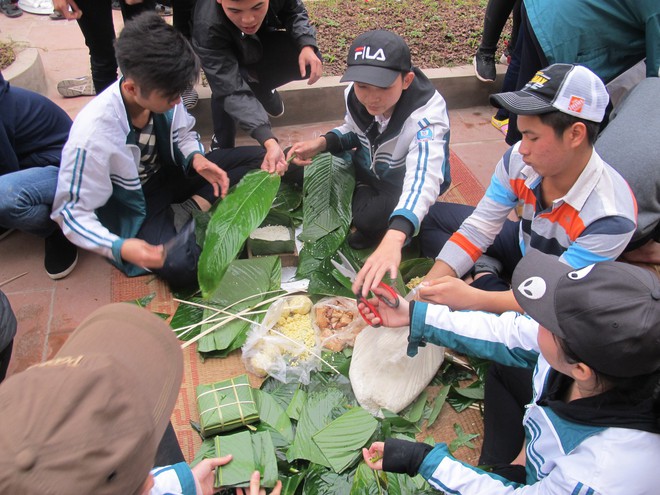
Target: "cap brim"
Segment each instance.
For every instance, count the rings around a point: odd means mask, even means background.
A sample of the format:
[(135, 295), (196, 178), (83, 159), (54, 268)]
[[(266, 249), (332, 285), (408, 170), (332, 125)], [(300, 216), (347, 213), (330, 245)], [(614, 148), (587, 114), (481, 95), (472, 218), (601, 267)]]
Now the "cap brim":
[(557, 111), (550, 103), (536, 96), (521, 90), (520, 91), (501, 93), (490, 95), (489, 99), (491, 104), (497, 108), (503, 108), (513, 113), (520, 115), (535, 115)]
[(401, 73), (400, 71), (380, 67), (361, 65), (349, 66), (339, 82), (358, 82), (368, 84), (382, 88), (386, 88), (392, 85), (396, 79)]
[(105, 306), (94, 312), (82, 322), (61, 348), (55, 357), (101, 354), (109, 355), (126, 367), (133, 374), (137, 387), (152, 411), (156, 446), (161, 439), (169, 422), (180, 388), (183, 372), (183, 359), (180, 343), (169, 326), (161, 319), (147, 310), (131, 304), (119, 303)]
[(534, 249), (530, 249), (516, 266), (512, 276), (512, 288), (517, 302), (527, 314), (541, 325), (560, 337), (565, 337), (557, 318), (556, 303), (556, 289), (561, 279), (574, 269), (561, 261), (555, 256), (546, 254)]

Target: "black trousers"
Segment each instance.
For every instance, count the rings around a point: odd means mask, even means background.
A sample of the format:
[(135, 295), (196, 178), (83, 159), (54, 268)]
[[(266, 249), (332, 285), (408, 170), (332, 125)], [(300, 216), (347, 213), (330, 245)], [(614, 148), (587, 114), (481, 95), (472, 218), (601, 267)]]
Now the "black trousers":
[(480, 48), (483, 51), (489, 53), (495, 53), (503, 29), (508, 19), (509, 15), (513, 14), (513, 20), (512, 31), (509, 46), (511, 51), (515, 46), (520, 24), (520, 8), (521, 0), (489, 0), (485, 10), (483, 33)]
[[(429, 212), (422, 222), (419, 237), (422, 257), (435, 258), (452, 234), (456, 232), (465, 219), (474, 211), (474, 207), (466, 205), (438, 202), (431, 206)], [(484, 253), (502, 262), (504, 270), (503, 274), (508, 280), (522, 257), (520, 249), (518, 235), (520, 223), (506, 220), (500, 232), (495, 238), (493, 243)]]
[[(262, 57), (257, 63), (241, 66), (240, 71), (244, 79), (258, 99), (262, 96), (266, 96), (272, 90), (292, 81), (297, 80), (308, 79), (309, 73), (301, 78), (298, 63), (300, 51), (298, 47), (288, 34), (282, 31), (275, 31), (259, 35), (263, 51)], [(225, 95), (212, 94), (211, 103), (214, 133), (220, 148), (231, 148), (235, 145), (236, 124), (234, 118), (224, 110)]]
[[(537, 71), (548, 66), (548, 61), (532, 29), (524, 4), (521, 7), (521, 22), (517, 44), (515, 48), (519, 62), (517, 81), (514, 90), (522, 89), (526, 83), (530, 81)], [(522, 135), (518, 129), (517, 124), (517, 115), (512, 113), (509, 116), (509, 125), (505, 142), (511, 146), (522, 139)]]
[[(77, 21), (85, 39), (85, 44), (89, 48), (91, 71), (95, 89), (97, 94), (117, 80), (117, 65), (114, 52), (114, 46), (115, 34), (111, 4), (111, 0), (77, 0), (77, 4), (83, 13)], [(145, 11), (154, 11), (156, 0), (145, 0), (141, 3), (133, 5), (127, 5), (125, 0), (120, 0), (122, 15), (125, 22)]]
[[(143, 187), (147, 208), (146, 217), (136, 237), (154, 245), (164, 244), (178, 234), (174, 224), (174, 217), (170, 205), (183, 202), (194, 195), (199, 195), (212, 204), (218, 200), (213, 194), (212, 186), (202, 177), (196, 174), (186, 177), (181, 170), (160, 170)], [(194, 286), (197, 281), (197, 265), (202, 248), (196, 243), (195, 235), (192, 235), (183, 243), (177, 245), (169, 251), (163, 267), (152, 271), (166, 281), (173, 290), (188, 288)], [(218, 149), (208, 154), (207, 158), (217, 164), (227, 172), (231, 185), (236, 184), (249, 170), (258, 169), (261, 165), (265, 152), (264, 148), (257, 146), (246, 146), (226, 150)]]

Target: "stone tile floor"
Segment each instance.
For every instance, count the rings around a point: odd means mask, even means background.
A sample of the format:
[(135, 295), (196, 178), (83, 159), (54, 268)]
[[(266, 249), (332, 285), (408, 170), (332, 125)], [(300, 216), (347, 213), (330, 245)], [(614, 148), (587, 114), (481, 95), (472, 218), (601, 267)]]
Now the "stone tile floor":
[[(18, 318), (19, 326), (9, 373), (18, 372), (53, 355), (79, 323), (94, 309), (111, 301), (111, 275), (114, 268), (99, 256), (80, 251), (78, 265), (71, 275), (62, 280), (52, 281), (43, 270), (43, 240), (20, 232), (15, 232), (0, 242), (0, 287), (7, 295)], [(48, 16), (39, 16), (26, 13), (15, 20), (0, 15), (0, 39), (11, 39), (39, 49), (45, 72), (48, 90), (46, 95), (67, 111), (73, 118), (91, 98), (64, 99), (56, 92), (56, 84), (61, 79), (89, 74), (89, 58), (80, 30), (75, 22), (50, 20)], [(507, 148), (500, 133), (490, 125), (491, 108), (483, 106), (450, 111), (451, 131), (451, 148), (486, 187), (497, 160)], [(275, 128), (276, 134), (284, 145), (316, 136), (332, 127), (337, 122), (320, 122), (313, 124)], [(114, 12), (115, 29), (121, 29), (122, 23), (120, 13)], [(209, 131), (202, 129), (200, 133), (205, 137), (208, 145)], [(250, 138), (242, 138), (238, 144), (251, 144)]]

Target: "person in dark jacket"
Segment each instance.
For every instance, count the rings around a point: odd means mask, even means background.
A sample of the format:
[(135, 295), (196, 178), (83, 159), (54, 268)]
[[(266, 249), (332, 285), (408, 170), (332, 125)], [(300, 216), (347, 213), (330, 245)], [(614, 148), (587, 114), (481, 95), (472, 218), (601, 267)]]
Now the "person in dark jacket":
[(197, 0), (194, 16), (192, 44), (200, 59), (212, 92), (212, 108), (214, 132), (211, 147), (229, 148), (234, 146), (235, 122), (267, 149), (262, 168), (271, 172), (283, 173), (287, 166), (283, 151), (273, 133), (268, 116), (278, 117), (284, 113), (284, 106), (276, 88), (293, 80), (308, 79), (308, 84), (314, 84), (322, 75), (322, 63), (316, 40), (316, 34), (301, 0)]
[(51, 279), (63, 278), (73, 270), (77, 261), (77, 248), (68, 242), (55, 222), (50, 219), (51, 207), (55, 193), (62, 150), (67, 140), (72, 122), (66, 112), (45, 97), (31, 91), (11, 86), (0, 73), (0, 240), (14, 230), (20, 230), (46, 239), (45, 268)]

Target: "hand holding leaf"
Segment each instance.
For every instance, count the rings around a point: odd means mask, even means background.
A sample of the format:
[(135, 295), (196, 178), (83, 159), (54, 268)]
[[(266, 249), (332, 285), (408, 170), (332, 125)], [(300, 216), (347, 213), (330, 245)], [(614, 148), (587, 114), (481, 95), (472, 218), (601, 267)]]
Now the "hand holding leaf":
[(368, 448), (363, 448), (363, 457), (366, 463), (371, 469), (378, 470), (383, 470), (384, 442), (375, 442)]

